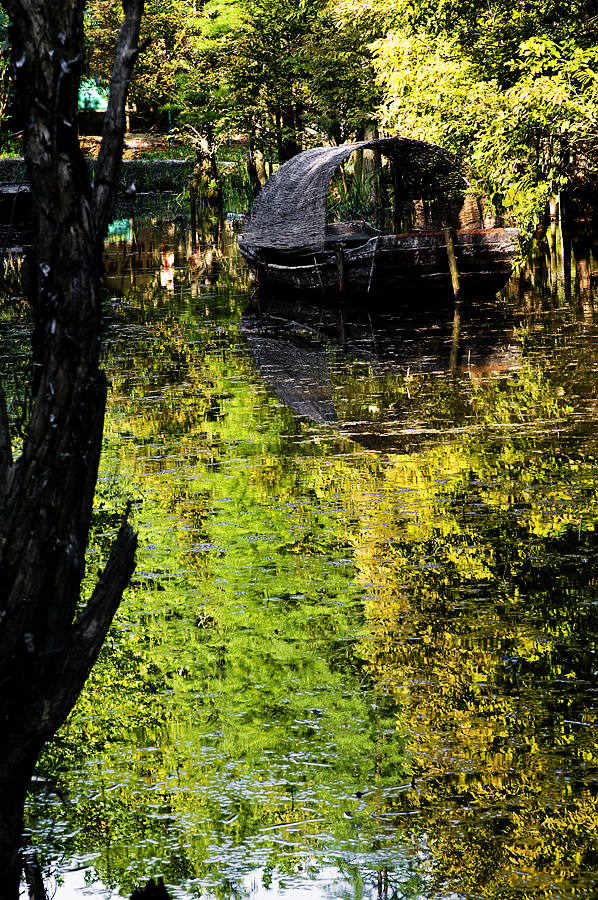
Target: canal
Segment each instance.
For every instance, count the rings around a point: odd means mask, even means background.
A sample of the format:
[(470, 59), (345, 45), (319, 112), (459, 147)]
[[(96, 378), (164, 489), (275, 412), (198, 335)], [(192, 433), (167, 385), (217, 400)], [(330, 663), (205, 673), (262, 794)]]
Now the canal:
[[(465, 305), (456, 316), (448, 297), (428, 306), (414, 293), (395, 297), (373, 314), (291, 299), (257, 302), (231, 233), (203, 240), (195, 252), (182, 224), (150, 219), (113, 224), (106, 252), (108, 281), (105, 366), (111, 387), (88, 568), (90, 588), (130, 499), (140, 543), (137, 569), (99, 660), (70, 718), (40, 762), (28, 804), (27, 832), (59, 899), (125, 897), (151, 876), (162, 876), (174, 898), (425, 898), (429, 900), (590, 897), (598, 891), (598, 731), (597, 727), (598, 539), (598, 296), (590, 247), (576, 248), (580, 276), (569, 294), (550, 267), (536, 266), (530, 279), (515, 278), (500, 296)], [(21, 308), (5, 302), (0, 320), (3, 350), (0, 360), (15, 418), (26, 418), (27, 323)]]

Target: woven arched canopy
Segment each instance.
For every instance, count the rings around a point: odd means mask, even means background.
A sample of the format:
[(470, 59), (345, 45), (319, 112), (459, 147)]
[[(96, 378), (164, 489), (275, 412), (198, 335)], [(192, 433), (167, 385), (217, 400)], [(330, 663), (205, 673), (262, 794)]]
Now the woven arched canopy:
[(331, 180), (336, 169), (354, 152), (361, 149), (377, 150), (392, 161), (401, 198), (406, 200), (462, 197), (465, 185), (458, 161), (451, 153), (437, 146), (420, 141), (399, 137), (376, 139), (330, 147), (321, 147), (301, 152), (280, 167), (265, 185), (254, 203), (246, 230), (240, 237), (246, 243), (258, 248), (278, 250), (315, 251), (323, 249), (326, 237), (326, 198)]

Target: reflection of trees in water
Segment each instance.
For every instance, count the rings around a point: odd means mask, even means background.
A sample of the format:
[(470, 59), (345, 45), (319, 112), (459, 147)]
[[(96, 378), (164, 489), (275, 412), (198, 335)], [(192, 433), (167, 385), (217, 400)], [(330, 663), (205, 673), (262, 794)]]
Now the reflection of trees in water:
[(124, 297), (133, 286), (145, 292), (153, 287), (171, 293), (183, 291), (190, 292), (192, 299), (200, 296), (203, 287), (213, 287), (218, 279), (219, 284), (230, 287), (234, 282), (238, 290), (243, 281), (243, 275), (238, 272), (238, 255), (233, 249), (234, 235), (224, 227), (220, 217), (202, 218), (198, 235), (199, 239), (195, 246), (184, 222), (164, 222), (148, 216), (133, 220), (124, 220), (114, 223), (116, 229), (107, 242), (105, 256), (106, 282), (109, 289)]
[[(526, 311), (517, 335), (525, 356), (507, 379), (496, 365), (468, 367), (464, 379), (377, 375), (373, 364), (348, 367), (341, 361), (335, 370), (339, 418), (367, 418), (384, 426), (400, 406), (400, 428), (391, 437), (395, 446), (416, 445), (412, 426), (461, 427), (462, 437), (449, 437), (435, 446), (419, 439), (419, 453), (392, 453), (367, 470), (354, 462), (322, 473), (322, 494), (344, 485), (341, 495), (358, 524), (352, 535), (361, 582), (371, 593), (366, 605), (371, 634), (362, 646), (378, 686), (404, 704), (404, 726), (413, 732), (415, 786), (390, 805), (399, 829), (410, 814), (418, 840), (426, 832), (436, 885), (493, 896), (551, 894), (553, 880), (562, 885), (583, 884), (584, 874), (595, 870), (595, 742), (591, 696), (595, 599), (596, 443), (568, 437), (579, 432), (568, 398), (576, 396), (576, 413), (593, 414), (596, 358), (587, 314), (581, 324), (568, 314), (549, 315), (536, 307), (537, 321)], [(558, 354), (551, 351), (557, 334)]]
[[(582, 309), (594, 311), (593, 293), (598, 277), (596, 233), (590, 226), (591, 217), (584, 220), (584, 212), (581, 207), (577, 209), (578, 221), (563, 227), (557, 202), (554, 198), (550, 203), (550, 221), (546, 229), (539, 229), (531, 242), (529, 258), (512, 280), (504, 294), (531, 305), (537, 303), (539, 298), (550, 297), (565, 305), (577, 301)], [(585, 209), (585, 217), (590, 212)]]
[[(67, 728), (47, 755), (46, 770), (72, 802), (57, 816), (82, 829), (65, 843), (75, 851), (101, 852), (97, 867), (105, 883), (126, 889), (149, 874), (150, 859), (175, 884), (195, 877), (218, 884), (221, 896), (233, 896), (246, 872), (264, 864), (266, 881), (279, 871), (291, 876), (311, 848), (315, 875), (319, 859), (335, 853), (357, 892), (361, 877), (374, 895), (442, 895), (445, 885), (466, 895), (527, 896), (520, 872), (530, 878), (529, 896), (550, 895), (549, 879), (568, 886), (595, 867), (595, 739), (589, 694), (592, 681), (597, 507), (594, 439), (574, 437), (569, 395), (590, 397), (595, 358), (573, 316), (538, 329), (547, 314), (530, 311), (518, 333), (525, 360), (506, 378), (481, 365), (456, 379), (427, 373), (398, 376), (335, 359), (332, 369), (338, 408), (357, 417), (371, 403), (370, 418), (383, 420), (399, 400), (402, 428), (433, 419), (439, 432), (458, 423), (461, 431), (432, 439), (397, 433), (392, 453), (371, 455), (344, 437), (318, 438), (267, 396), (239, 335), (240, 295), (206, 293), (201, 320), (186, 304), (167, 299), (155, 284), (150, 291), (131, 293), (132, 307), (109, 335), (108, 370), (114, 385), (95, 542), (89, 569), (94, 569), (116, 524), (103, 510), (116, 507), (111, 493), (136, 495), (144, 549), (136, 582), (98, 667)], [(404, 839), (419, 843), (422, 859), (396, 863)], [(346, 847), (360, 849), (359, 862), (347, 863)], [(36, 829), (49, 812), (40, 797)], [(406, 732), (414, 782), (405, 764)], [(549, 349), (555, 334), (560, 342), (558, 358)]]
[[(138, 515), (145, 546), (132, 592), (100, 663), (59, 745), (48, 756), (47, 767), (71, 798), (69, 816), (82, 830), (74, 842), (78, 852), (102, 849), (98, 868), (105, 883), (128, 888), (148, 873), (148, 856), (157, 857), (172, 883), (191, 877), (217, 881), (223, 897), (239, 892), (243, 875), (261, 865), (268, 871), (295, 875), (311, 847), (315, 877), (319, 855), (347, 857), (345, 847), (384, 847), (389, 838), (378, 839), (362, 791), (406, 776), (404, 752), (393, 703), (381, 698), (374, 709), (354, 647), (362, 619), (361, 600), (352, 588), (350, 563), (337, 564), (343, 547), (330, 507), (301, 485), (309, 474), (310, 460), (283, 436), (295, 427), (289, 414), (277, 412), (266, 395), (246, 386), (255, 382), (254, 365), (240, 353), (240, 339), (229, 311), (238, 300), (224, 296), (201, 324), (183, 310), (145, 306), (125, 327), (110, 334), (111, 359), (107, 363), (114, 387), (105, 458), (104, 493), (133, 491), (143, 502)], [(94, 552), (97, 559), (112, 525), (99, 507)], [(359, 882), (359, 873), (346, 862), (349, 876)]]
[(10, 243), (6, 244), (8, 237), (0, 232), (0, 296), (22, 296), (23, 290), (22, 282), (23, 272), (23, 256), (18, 247), (16, 250), (6, 249), (6, 246), (10, 247)]
[[(418, 456), (391, 456), (375, 486), (382, 503), (360, 511), (355, 553), (362, 583), (372, 586), (366, 610), (371, 631), (362, 646), (378, 685), (402, 702), (406, 726), (412, 733), (414, 787), (395, 808), (397, 815), (415, 811), (413, 834), (425, 831), (433, 857), (436, 885), (449, 884), (457, 891), (494, 896), (551, 896), (551, 885), (583, 883), (583, 873), (594, 871), (596, 858), (596, 737), (590, 692), (593, 679), (597, 558), (594, 532), (598, 518), (595, 446), (572, 458), (558, 448), (558, 441), (475, 441), (466, 438), (428, 449)], [(352, 497), (364, 490), (364, 484), (352, 486)]]

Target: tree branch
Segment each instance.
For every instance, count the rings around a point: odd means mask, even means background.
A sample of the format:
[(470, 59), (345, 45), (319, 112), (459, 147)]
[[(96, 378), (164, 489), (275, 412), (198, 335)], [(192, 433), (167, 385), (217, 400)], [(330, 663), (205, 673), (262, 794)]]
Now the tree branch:
[(108, 107), (105, 115), (102, 139), (94, 183), (93, 202), (93, 211), (99, 240), (103, 240), (107, 226), (120, 168), (126, 123), (126, 104), (129, 86), (136, 60), (143, 47), (139, 46), (140, 25), (144, 8), (144, 0), (122, 0), (125, 17), (119, 33), (111, 79)]
[(137, 544), (137, 536), (128, 520), (129, 505), (113, 544), (108, 561), (86, 606), (72, 627), (68, 648), (64, 656), (59, 677), (52, 680), (48, 702), (40, 722), (42, 736), (53, 733), (64, 720), (72, 708), (96, 660), (134, 569)]
[(123, 593), (135, 568), (135, 558), (137, 546), (137, 536), (128, 520), (129, 506), (122, 521), (116, 540), (113, 544), (108, 561), (85, 608), (76, 621), (73, 627), (73, 640), (78, 649), (75, 655), (80, 658), (79, 665), (87, 666), (86, 677), (98, 654), (114, 616), (121, 601)]

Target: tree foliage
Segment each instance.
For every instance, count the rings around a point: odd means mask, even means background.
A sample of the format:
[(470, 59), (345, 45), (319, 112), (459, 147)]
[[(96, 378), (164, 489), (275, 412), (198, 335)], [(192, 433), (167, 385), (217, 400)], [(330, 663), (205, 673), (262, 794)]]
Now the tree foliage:
[[(490, 203), (514, 222), (531, 228), (550, 196), (596, 174), (596, 134), (598, 122), (598, 22), (590, 0), (576, 0), (566, 6), (556, 0), (492, 0), (484, 5), (467, 0), (289, 0), (150, 0), (145, 30), (153, 39), (131, 91), (140, 112), (164, 124), (167, 109), (179, 125), (188, 122), (205, 131), (208, 143), (221, 143), (240, 136), (248, 140), (249, 152), (276, 163), (305, 147), (325, 141), (341, 142), (358, 138), (376, 127), (433, 141), (461, 153), (469, 165), (473, 182)], [(94, 73), (108, 76), (108, 63), (120, 16), (117, 0), (92, 0), (89, 6), (89, 64)]]
[(376, 60), (385, 98), (381, 111), (385, 127), (439, 143), (458, 152), (468, 161), (482, 191), (501, 212), (505, 208), (518, 224), (531, 225), (550, 197), (596, 168), (596, 129), (598, 122), (598, 50), (594, 47), (585, 48), (566, 38), (561, 44), (546, 36), (536, 35), (522, 42), (509, 62), (508, 71), (489, 78), (476, 61), (476, 53), (465, 54), (454, 37), (395, 31), (376, 44)]

